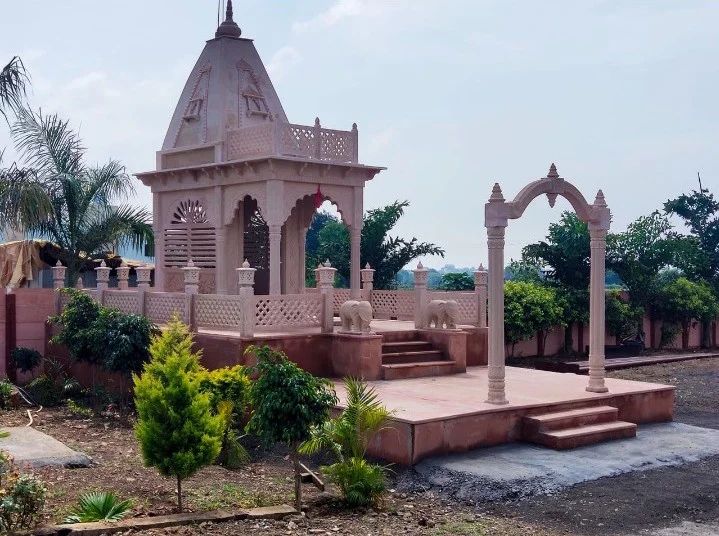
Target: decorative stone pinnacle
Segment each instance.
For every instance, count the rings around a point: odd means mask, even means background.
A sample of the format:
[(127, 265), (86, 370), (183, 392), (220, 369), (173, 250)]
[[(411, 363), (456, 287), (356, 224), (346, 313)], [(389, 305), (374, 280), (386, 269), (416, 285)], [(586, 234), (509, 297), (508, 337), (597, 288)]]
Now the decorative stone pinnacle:
[(365, 269), (371, 269), (371, 267), (368, 261), (365, 266)]
[(188, 259), (187, 266), (189, 268), (193, 268), (195, 266), (193, 261), (190, 257), (190, 259)]
[(599, 206), (606, 207), (607, 205), (604, 195), (602, 190), (600, 188), (597, 193), (594, 201), (594, 205)]
[(105, 260), (103, 260), (105, 259), (101, 260), (100, 266), (101, 268), (105, 268), (106, 266)]
[(315, 120), (315, 124), (314, 122), (315, 127), (319, 127), (321, 126), (319, 117), (316, 117)]
[(490, 202), (504, 202), (504, 198), (501, 189), (500, 185), (496, 182), (493, 187), (492, 192), (489, 199)]
[(417, 267), (418, 270), (420, 270), (424, 269), (424, 267), (421, 261), (419, 261)]
[(58, 259), (55, 265), (57, 267), (61, 267), (62, 265), (61, 261)]
[(242, 268), (250, 268), (250, 262), (249, 264), (248, 259), (245, 258), (245, 259), (242, 265)]
[(226, 20), (220, 24), (215, 34), (215, 38), (224, 37), (240, 38), (241, 34), (241, 30), (237, 24), (233, 21), (233, 13), (232, 0), (228, 0), (226, 11)]
[(353, 123), (352, 127), (352, 131), (356, 131), (358, 130), (357, 123)]
[(478, 268), (478, 271), (485, 271), (485, 269), (482, 263), (481, 262)]
[(330, 259), (326, 259), (326, 260), (323, 266), (326, 267), (330, 267), (332, 266), (329, 260)]
[(554, 163), (552, 163), (546, 178), (549, 179), (558, 179), (559, 175), (556, 167)]

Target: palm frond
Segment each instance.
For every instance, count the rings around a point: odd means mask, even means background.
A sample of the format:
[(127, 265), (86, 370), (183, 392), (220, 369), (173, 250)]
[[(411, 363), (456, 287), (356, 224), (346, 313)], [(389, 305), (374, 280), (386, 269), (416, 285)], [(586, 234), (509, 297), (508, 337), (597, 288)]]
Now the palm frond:
[(26, 89), (29, 79), (23, 63), (19, 57), (15, 56), (11, 60), (0, 72), (0, 115), (8, 122), (7, 109), (15, 111), (21, 108), (23, 100), (26, 95)]
[(20, 168), (14, 163), (8, 168), (0, 169), (0, 223), (16, 229), (23, 229), (27, 231), (33, 231), (43, 226), (52, 215), (53, 211), (52, 202), (44, 185), (38, 181), (33, 169)]
[(151, 224), (151, 215), (145, 208), (137, 208), (126, 205), (117, 207), (109, 206), (97, 206), (91, 205), (88, 209), (82, 228), (78, 229), (76, 246), (79, 250), (91, 255), (110, 249), (116, 244), (140, 248), (147, 244), (153, 244), (153, 232)]
[(103, 521), (118, 521), (125, 517), (133, 505), (131, 500), (120, 500), (114, 493), (108, 492), (90, 492), (80, 497), (77, 507), (64, 519), (64, 523), (81, 523)]

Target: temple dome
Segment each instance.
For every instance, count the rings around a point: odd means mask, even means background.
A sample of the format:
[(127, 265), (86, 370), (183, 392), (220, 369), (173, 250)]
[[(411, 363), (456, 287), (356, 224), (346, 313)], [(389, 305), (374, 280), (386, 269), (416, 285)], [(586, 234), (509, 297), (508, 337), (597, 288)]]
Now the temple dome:
[(176, 107), (162, 147), (162, 151), (221, 143), (227, 130), (240, 129), (276, 121), (288, 123), (286, 115), (263, 63), (251, 39), (242, 38), (240, 28), (232, 19), (232, 6), (230, 0), (225, 21), (218, 27), (215, 38), (207, 42), (186, 83)]

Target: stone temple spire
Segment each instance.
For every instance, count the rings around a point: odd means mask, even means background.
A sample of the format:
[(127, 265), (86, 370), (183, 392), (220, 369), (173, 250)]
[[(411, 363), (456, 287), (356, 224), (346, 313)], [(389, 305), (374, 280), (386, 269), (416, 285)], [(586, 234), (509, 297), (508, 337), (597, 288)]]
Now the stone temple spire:
[(224, 37), (239, 38), (241, 35), (241, 29), (233, 19), (233, 13), (232, 0), (228, 0), (226, 11), (226, 19), (221, 23), (216, 32), (215, 37), (217, 38)]

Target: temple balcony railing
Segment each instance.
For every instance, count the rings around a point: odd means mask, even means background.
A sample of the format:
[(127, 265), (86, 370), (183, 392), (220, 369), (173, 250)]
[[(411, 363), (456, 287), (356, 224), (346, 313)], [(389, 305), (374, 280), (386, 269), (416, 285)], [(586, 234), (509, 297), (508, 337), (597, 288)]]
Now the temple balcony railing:
[(358, 163), (358, 133), (356, 124), (348, 131), (322, 128), (318, 118), (313, 126), (285, 123), (276, 121), (238, 129), (228, 130), (225, 139), (225, 161), (265, 156), (284, 156), (336, 163)]

